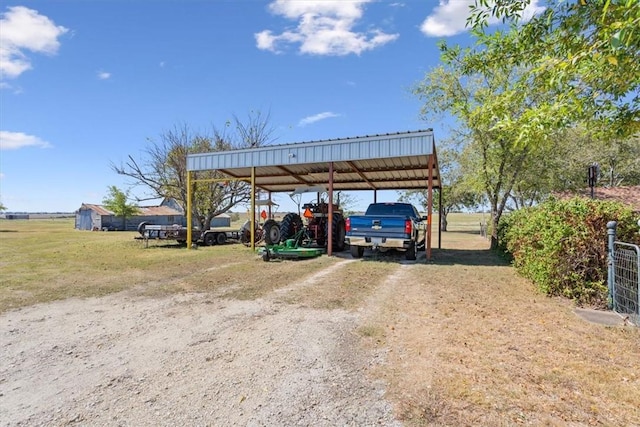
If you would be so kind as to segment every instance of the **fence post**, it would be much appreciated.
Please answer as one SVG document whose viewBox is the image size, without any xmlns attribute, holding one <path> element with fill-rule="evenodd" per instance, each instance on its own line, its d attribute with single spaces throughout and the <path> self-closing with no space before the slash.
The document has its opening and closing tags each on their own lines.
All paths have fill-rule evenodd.
<svg viewBox="0 0 640 427">
<path fill-rule="evenodd" d="M 607 224 L 608 246 L 608 303 L 609 309 L 615 309 L 614 305 L 615 279 L 615 269 L 614 248 L 616 237 L 616 233 L 617 221 L 609 221 Z"/>
</svg>

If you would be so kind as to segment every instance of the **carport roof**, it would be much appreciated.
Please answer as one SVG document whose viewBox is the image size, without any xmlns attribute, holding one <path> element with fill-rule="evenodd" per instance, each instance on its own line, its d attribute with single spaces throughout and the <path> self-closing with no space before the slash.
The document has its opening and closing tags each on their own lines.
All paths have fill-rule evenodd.
<svg viewBox="0 0 640 427">
<path fill-rule="evenodd" d="M 216 170 L 232 178 L 247 179 L 251 178 L 251 169 L 255 168 L 255 187 L 272 192 L 289 192 L 304 186 L 328 185 L 329 179 L 330 163 L 333 163 L 333 190 L 380 190 L 427 189 L 430 164 L 432 169 L 432 188 L 440 188 L 441 184 L 434 138 L 432 129 L 414 131 L 278 145 L 257 148 L 188 155 L 186 168 L 190 171 Z"/>
</svg>

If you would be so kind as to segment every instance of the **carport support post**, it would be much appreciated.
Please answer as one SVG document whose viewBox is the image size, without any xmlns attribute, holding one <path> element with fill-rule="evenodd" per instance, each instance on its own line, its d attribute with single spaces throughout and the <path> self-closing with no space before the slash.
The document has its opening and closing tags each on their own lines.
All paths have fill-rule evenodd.
<svg viewBox="0 0 640 427">
<path fill-rule="evenodd" d="M 328 203 L 328 208 L 327 243 L 327 255 L 332 257 L 333 235 L 333 180 L 334 166 L 333 162 L 329 162 L 329 179 L 328 186 L 329 184 Z"/>
<path fill-rule="evenodd" d="M 427 204 L 427 208 L 428 212 L 427 217 L 426 244 L 426 259 L 429 260 L 431 259 L 431 240 L 433 205 L 433 155 L 430 155 L 428 159 L 428 183 Z"/>
<path fill-rule="evenodd" d="M 251 240 L 251 249 L 255 251 L 255 231 L 256 233 L 255 226 L 255 194 L 256 196 L 255 189 L 255 167 L 251 167 L 251 216 L 250 218 L 251 222 L 251 226 L 250 230 L 251 230 L 250 236 Z"/>
<path fill-rule="evenodd" d="M 192 196 L 191 192 L 192 188 L 191 183 L 191 171 L 187 170 L 187 207 L 186 205 L 187 212 L 187 248 L 191 250 L 192 244 L 192 211 L 191 204 Z"/>
<path fill-rule="evenodd" d="M 438 190 L 439 202 L 439 211 L 438 238 L 438 249 L 441 249 L 441 238 L 442 234 L 443 218 L 443 214 L 442 193 L 442 184 L 441 184 Z"/>
</svg>

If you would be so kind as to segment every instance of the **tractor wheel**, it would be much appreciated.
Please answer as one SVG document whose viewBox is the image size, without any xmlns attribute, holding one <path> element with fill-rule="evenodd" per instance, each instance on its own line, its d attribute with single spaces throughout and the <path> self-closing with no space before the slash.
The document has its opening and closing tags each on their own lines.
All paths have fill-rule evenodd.
<svg viewBox="0 0 640 427">
<path fill-rule="evenodd" d="M 301 218 L 298 214 L 294 213 L 287 213 L 284 217 L 281 223 L 280 228 L 280 237 L 281 241 L 285 241 L 294 237 L 297 232 L 303 228 L 303 223 Z"/>
<path fill-rule="evenodd" d="M 333 213 L 332 230 L 332 240 L 333 244 L 332 249 L 337 252 L 342 252 L 345 248 L 345 236 L 346 232 L 344 219 L 340 213 Z M 328 220 L 325 226 L 325 235 L 328 235 L 327 231 L 328 225 Z"/>
<path fill-rule="evenodd" d="M 364 247 L 360 246 L 350 246 L 350 251 L 353 258 L 362 258 L 362 257 L 364 253 Z"/>
<path fill-rule="evenodd" d="M 212 246 L 216 243 L 215 234 L 213 233 L 207 233 L 204 235 L 204 239 L 203 239 L 205 246 Z"/>
<path fill-rule="evenodd" d="M 280 243 L 281 232 L 280 227 L 276 221 L 272 220 L 268 220 L 263 224 L 264 234 L 264 240 L 267 245 L 274 245 Z"/>
<path fill-rule="evenodd" d="M 344 251 L 345 247 L 345 239 L 346 229 L 344 220 L 341 215 L 334 215 L 333 224 L 332 236 L 333 242 L 333 249 L 338 252 Z"/>
<path fill-rule="evenodd" d="M 417 248 L 415 242 L 411 242 L 406 252 L 405 256 L 407 260 L 416 260 L 417 256 Z"/>
<path fill-rule="evenodd" d="M 216 234 L 216 243 L 219 245 L 226 243 L 227 237 L 225 233 L 223 232 L 221 232 Z"/>
</svg>

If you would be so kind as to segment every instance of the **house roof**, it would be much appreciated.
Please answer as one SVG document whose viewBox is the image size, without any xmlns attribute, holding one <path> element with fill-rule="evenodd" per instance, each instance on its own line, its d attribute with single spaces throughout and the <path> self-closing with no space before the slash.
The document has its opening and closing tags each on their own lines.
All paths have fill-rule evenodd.
<svg viewBox="0 0 640 427">
<path fill-rule="evenodd" d="M 623 186 L 619 187 L 598 187 L 594 188 L 594 199 L 601 200 L 621 202 L 631 207 L 636 212 L 640 212 L 640 186 Z M 555 196 L 561 199 L 566 199 L 578 196 L 589 198 L 591 197 L 591 188 L 585 188 L 574 192 L 568 191 L 556 193 Z"/>
</svg>

